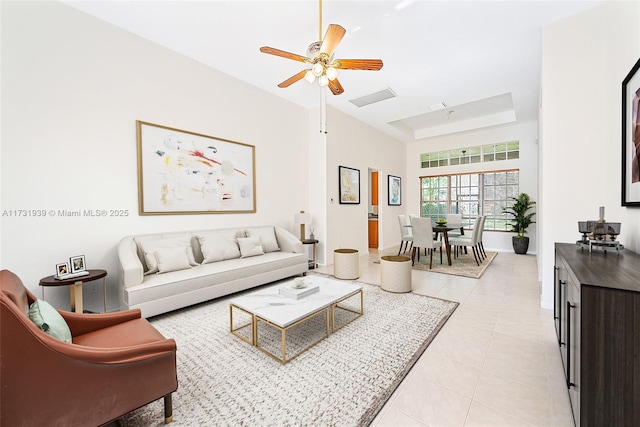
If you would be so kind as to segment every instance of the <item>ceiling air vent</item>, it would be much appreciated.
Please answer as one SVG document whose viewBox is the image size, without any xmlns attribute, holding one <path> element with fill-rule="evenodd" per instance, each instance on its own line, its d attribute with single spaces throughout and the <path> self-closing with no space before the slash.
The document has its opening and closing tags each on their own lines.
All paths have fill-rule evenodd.
<svg viewBox="0 0 640 427">
<path fill-rule="evenodd" d="M 359 107 L 362 107 L 371 104 L 392 98 L 397 97 L 396 93 L 390 88 L 385 89 L 357 98 L 348 101 Z"/>
</svg>

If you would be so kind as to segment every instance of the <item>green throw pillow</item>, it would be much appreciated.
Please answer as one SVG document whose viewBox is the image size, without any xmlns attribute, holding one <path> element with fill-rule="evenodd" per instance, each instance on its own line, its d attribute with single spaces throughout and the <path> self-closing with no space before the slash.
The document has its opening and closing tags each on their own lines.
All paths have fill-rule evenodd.
<svg viewBox="0 0 640 427">
<path fill-rule="evenodd" d="M 70 330 L 63 317 L 59 314 L 55 308 L 45 301 L 41 300 L 37 300 L 29 307 L 29 318 L 40 328 L 45 332 L 53 337 L 69 343 L 72 341 L 72 338 Z"/>
</svg>

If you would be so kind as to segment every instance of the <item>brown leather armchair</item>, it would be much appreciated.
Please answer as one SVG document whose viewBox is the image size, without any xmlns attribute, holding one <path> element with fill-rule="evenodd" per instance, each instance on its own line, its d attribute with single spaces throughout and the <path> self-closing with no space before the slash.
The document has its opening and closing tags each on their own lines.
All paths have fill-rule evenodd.
<svg viewBox="0 0 640 427">
<path fill-rule="evenodd" d="M 0 426 L 98 426 L 106 424 L 159 398 L 164 397 L 166 424 L 172 420 L 172 408 L 171 393 L 177 390 L 176 345 L 174 339 L 166 339 L 147 321 L 141 318 L 140 310 L 100 314 L 80 314 L 58 310 L 71 329 L 72 343 L 66 343 L 45 333 L 28 318 L 28 307 L 36 298 L 13 272 L 1 270 L 0 278 Z"/>
</svg>

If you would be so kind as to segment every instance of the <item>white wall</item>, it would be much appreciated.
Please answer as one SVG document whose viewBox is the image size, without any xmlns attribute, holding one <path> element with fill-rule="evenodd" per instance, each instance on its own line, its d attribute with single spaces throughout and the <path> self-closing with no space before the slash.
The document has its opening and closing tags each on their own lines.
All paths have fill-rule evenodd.
<svg viewBox="0 0 640 427">
<path fill-rule="evenodd" d="M 507 125 L 420 140 L 410 144 L 407 149 L 407 174 L 410 178 L 408 184 L 407 213 L 420 213 L 420 177 L 425 176 L 510 169 L 520 169 L 520 192 L 527 192 L 534 201 L 538 200 L 538 184 L 537 180 L 538 154 L 538 131 L 536 122 L 517 125 Z M 427 168 L 421 168 L 420 159 L 420 154 L 443 150 L 510 141 L 520 140 L 520 154 L 519 159 L 473 164 Z M 485 249 L 513 252 L 511 240 L 514 233 L 510 232 L 495 232 L 485 231 L 483 237 Z M 529 254 L 535 254 L 537 250 L 537 223 L 531 225 L 527 231 L 527 235 L 530 239 Z"/>
<path fill-rule="evenodd" d="M 541 184 L 539 210 L 541 226 L 539 260 L 543 275 L 542 305 L 550 308 L 553 304 L 553 286 L 554 242 L 575 242 L 580 236 L 577 230 L 577 221 L 598 219 L 598 206 L 605 206 L 605 220 L 622 222 L 620 240 L 627 248 L 636 252 L 640 251 L 640 208 L 621 208 L 621 82 L 640 56 L 640 1 L 626 2 L 611 1 L 582 13 L 550 25 L 544 29 L 543 42 L 540 179 Z"/>
<path fill-rule="evenodd" d="M 399 244 L 400 238 L 397 219 L 397 215 L 404 212 L 411 194 L 407 192 L 407 175 L 405 171 L 405 159 L 406 145 L 337 110 L 329 108 L 327 112 L 327 190 L 325 202 L 327 206 L 327 225 L 330 232 L 326 239 L 323 256 L 327 257 L 329 263 L 333 262 L 333 250 L 340 248 L 357 248 L 362 255 L 368 252 L 368 207 L 369 203 L 368 184 L 368 167 L 379 171 L 379 248 L 385 249 Z M 339 204 L 338 166 L 344 166 L 360 170 L 360 205 Z M 402 177 L 402 206 L 387 206 L 387 174 Z"/>
<path fill-rule="evenodd" d="M 15 271 L 31 291 L 40 296 L 39 279 L 54 273 L 54 265 L 76 255 L 85 254 L 88 268 L 102 268 L 108 270 L 109 309 L 117 309 L 117 243 L 123 236 L 147 232 L 269 224 L 283 226 L 297 233 L 292 214 L 308 205 L 309 180 L 293 178 L 309 174 L 308 111 L 57 2 L 2 2 L 2 89 L 1 170 L 2 212 L 20 209 L 43 209 L 47 211 L 97 209 L 121 209 L 130 211 L 128 217 L 77 218 L 1 216 L 1 267 Z M 141 120 L 256 145 L 257 214 L 246 214 L 138 216 L 135 120 Z M 63 309 L 69 305 L 68 288 L 47 290 L 47 299 Z M 92 294 L 85 288 L 85 308 L 101 310 L 101 293 Z"/>
</svg>

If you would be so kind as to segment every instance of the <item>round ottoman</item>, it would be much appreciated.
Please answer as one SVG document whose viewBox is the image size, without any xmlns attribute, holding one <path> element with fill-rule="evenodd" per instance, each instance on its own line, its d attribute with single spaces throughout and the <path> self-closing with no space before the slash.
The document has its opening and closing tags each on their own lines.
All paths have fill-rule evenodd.
<svg viewBox="0 0 640 427">
<path fill-rule="evenodd" d="M 412 288 L 412 267 L 411 258 L 404 256 L 382 256 L 380 262 L 380 287 L 384 290 L 397 293 L 411 292 Z"/>
<path fill-rule="evenodd" d="M 357 279 L 359 276 L 359 254 L 358 250 L 352 249 L 336 249 L 334 252 L 334 277 L 341 279 Z"/>
</svg>

